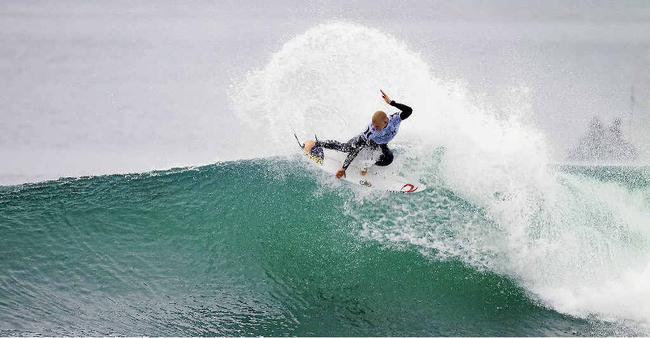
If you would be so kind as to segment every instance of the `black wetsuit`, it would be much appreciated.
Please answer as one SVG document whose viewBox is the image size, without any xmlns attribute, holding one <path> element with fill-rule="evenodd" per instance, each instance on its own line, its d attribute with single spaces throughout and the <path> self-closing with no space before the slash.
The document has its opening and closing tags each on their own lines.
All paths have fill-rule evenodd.
<svg viewBox="0 0 650 338">
<path fill-rule="evenodd" d="M 368 147 L 375 149 L 380 149 L 382 153 L 379 158 L 374 164 L 378 166 L 386 166 L 392 163 L 394 157 L 392 151 L 387 146 L 387 144 L 378 144 L 368 138 L 371 132 L 369 127 L 362 133 L 354 137 L 345 143 L 334 140 L 316 141 L 315 147 L 322 147 L 348 153 L 348 155 L 343 164 L 343 168 L 345 171 L 354 159 L 363 148 Z M 395 107 L 400 110 L 399 116 L 402 121 L 408 118 L 412 113 L 412 108 L 406 105 L 391 101 L 390 105 Z"/>
</svg>

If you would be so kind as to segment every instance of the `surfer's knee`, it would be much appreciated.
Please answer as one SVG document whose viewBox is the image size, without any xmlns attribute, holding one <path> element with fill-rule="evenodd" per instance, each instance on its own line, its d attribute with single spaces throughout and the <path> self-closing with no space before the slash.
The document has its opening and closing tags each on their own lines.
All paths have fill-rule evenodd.
<svg viewBox="0 0 650 338">
<path fill-rule="evenodd" d="M 384 154 L 386 161 L 386 165 L 392 164 L 394 157 L 393 153 L 389 151 L 390 152 L 388 152 Z"/>
<path fill-rule="evenodd" d="M 392 153 L 393 152 L 386 152 L 382 154 L 379 159 L 375 164 L 375 165 L 380 166 L 387 166 L 391 164 L 393 162 L 394 156 Z"/>
</svg>

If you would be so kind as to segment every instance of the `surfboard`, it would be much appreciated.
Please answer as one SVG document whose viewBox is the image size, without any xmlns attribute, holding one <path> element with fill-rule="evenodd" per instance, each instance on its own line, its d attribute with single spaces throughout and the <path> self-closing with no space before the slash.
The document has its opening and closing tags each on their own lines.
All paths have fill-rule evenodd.
<svg viewBox="0 0 650 338">
<path fill-rule="evenodd" d="M 413 179 L 394 174 L 390 169 L 390 166 L 386 167 L 370 166 L 366 168 L 367 162 L 365 163 L 357 158 L 350 165 L 346 171 L 346 177 L 340 178 L 354 185 L 360 185 L 372 189 L 394 192 L 407 193 L 414 193 L 424 191 L 426 186 Z M 294 135 L 302 151 L 311 163 L 320 169 L 334 176 L 341 167 L 348 154 L 334 150 L 326 149 L 320 147 L 314 147 L 308 155 L 304 153 L 304 143 L 302 143 L 294 133 Z"/>
</svg>

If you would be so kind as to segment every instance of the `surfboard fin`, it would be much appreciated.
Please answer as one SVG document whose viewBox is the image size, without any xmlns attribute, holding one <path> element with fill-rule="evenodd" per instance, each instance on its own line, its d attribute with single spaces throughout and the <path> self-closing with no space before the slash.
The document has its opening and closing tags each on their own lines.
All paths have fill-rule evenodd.
<svg viewBox="0 0 650 338">
<path fill-rule="evenodd" d="M 298 138 L 296 134 L 294 132 L 294 136 L 299 146 L 299 147 L 304 149 L 304 143 L 301 143 Z"/>
</svg>

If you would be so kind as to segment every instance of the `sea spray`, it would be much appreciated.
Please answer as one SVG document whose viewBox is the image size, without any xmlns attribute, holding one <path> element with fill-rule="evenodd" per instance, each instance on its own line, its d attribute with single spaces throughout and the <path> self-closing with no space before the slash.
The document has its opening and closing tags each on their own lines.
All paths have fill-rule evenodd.
<svg viewBox="0 0 650 338">
<path fill-rule="evenodd" d="M 459 259 L 467 264 L 509 276 L 517 281 L 541 302 L 561 312 L 583 317 L 597 316 L 604 319 L 650 323 L 649 299 L 650 284 L 639 281 L 646 280 L 650 250 L 648 231 L 641 230 L 648 220 L 647 202 L 631 205 L 606 198 L 612 189 L 616 189 L 623 199 L 629 198 L 630 192 L 616 185 L 610 189 L 597 180 L 577 180 L 573 176 L 559 173 L 549 165 L 549 149 L 542 133 L 525 123 L 526 103 L 506 117 L 469 99 L 461 83 L 447 84 L 437 80 L 426 62 L 402 42 L 378 30 L 354 24 L 337 22 L 317 26 L 287 42 L 263 69 L 253 71 L 230 91 L 237 112 L 266 142 L 260 152 L 266 155 L 291 154 L 295 148 L 290 138 L 291 126 L 307 137 L 316 132 L 321 138 L 346 139 L 361 131 L 373 111 L 386 108 L 379 99 L 378 88 L 386 90 L 394 99 L 414 107 L 413 117 L 405 122 L 398 137 L 391 144 L 425 180 L 439 182 L 443 195 L 436 191 L 409 199 L 382 196 L 349 201 L 347 212 L 361 223 L 361 234 L 391 246 L 402 243 L 417 247 L 434 257 Z"/>
</svg>

